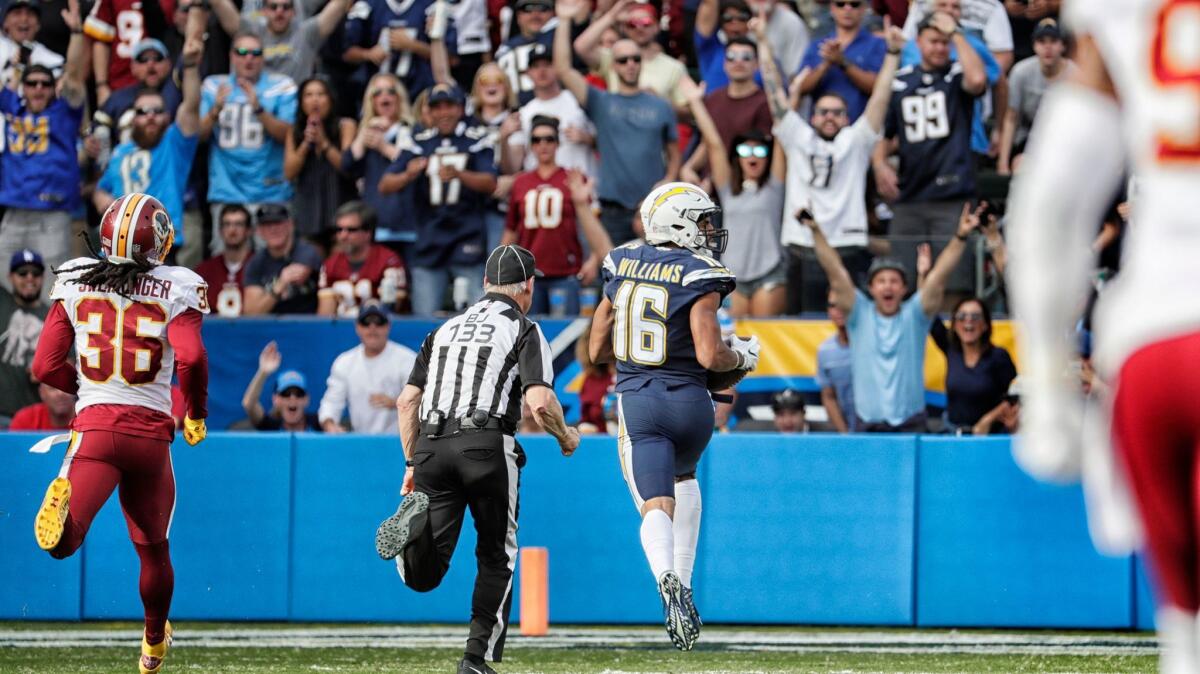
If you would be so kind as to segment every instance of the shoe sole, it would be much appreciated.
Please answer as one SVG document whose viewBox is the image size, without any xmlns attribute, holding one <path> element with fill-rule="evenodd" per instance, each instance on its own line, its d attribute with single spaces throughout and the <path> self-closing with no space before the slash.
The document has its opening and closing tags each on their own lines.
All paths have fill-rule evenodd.
<svg viewBox="0 0 1200 674">
<path fill-rule="evenodd" d="M 694 644 L 699 632 L 694 626 L 689 615 L 685 612 L 683 598 L 683 586 L 677 575 L 672 572 L 668 572 L 659 583 L 659 594 L 663 604 L 664 614 L 664 622 L 667 633 L 675 647 L 682 651 L 690 650 Z"/>
<path fill-rule="evenodd" d="M 694 628 L 694 633 L 691 635 L 689 649 L 693 646 L 698 639 L 703 625 L 702 621 L 694 602 L 693 592 L 689 589 L 685 587 L 683 593 L 684 607 L 688 614 Z"/>
<path fill-rule="evenodd" d="M 139 658 L 139 674 L 156 674 L 161 671 L 165 658 L 173 643 L 173 629 L 169 621 L 167 621 L 164 630 L 165 634 L 164 641 L 160 643 L 165 645 L 161 654 L 157 655 L 146 651 L 152 647 L 148 645 L 143 636 L 142 652 Z M 145 663 L 145 657 L 156 658 L 158 662 L 152 667 L 148 667 Z"/>
<path fill-rule="evenodd" d="M 61 540 L 64 531 L 66 519 L 68 515 L 71 492 L 71 484 L 67 479 L 59 477 L 53 480 L 47 488 L 44 498 L 35 518 L 35 538 L 39 547 L 44 550 L 49 551 L 55 548 Z"/>
<path fill-rule="evenodd" d="M 419 492 L 411 492 L 402 502 L 394 515 L 384 520 L 379 526 L 376 533 L 375 542 L 377 552 L 382 559 L 388 560 L 393 559 L 402 552 L 411 539 L 413 519 L 427 512 L 429 503 L 427 494 Z"/>
</svg>

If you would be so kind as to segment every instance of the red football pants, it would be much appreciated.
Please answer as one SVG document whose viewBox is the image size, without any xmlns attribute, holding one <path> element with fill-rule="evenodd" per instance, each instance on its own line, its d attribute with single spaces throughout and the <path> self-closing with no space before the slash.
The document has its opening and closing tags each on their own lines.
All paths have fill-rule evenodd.
<svg viewBox="0 0 1200 674">
<path fill-rule="evenodd" d="M 131 539 L 141 562 L 139 589 L 144 605 L 147 638 L 151 644 L 161 642 L 173 590 L 173 575 L 167 539 L 175 503 L 175 483 L 168 441 L 106 431 L 94 430 L 74 433 L 63 465 L 72 489 L 68 516 L 61 541 L 50 553 L 54 557 L 63 558 L 73 554 L 82 543 L 95 515 L 119 485 L 119 498 Z"/>
<path fill-rule="evenodd" d="M 1114 401 L 1113 430 L 1117 452 L 1125 465 L 1140 513 L 1152 573 L 1157 589 L 1157 603 L 1195 615 L 1200 607 L 1200 425 L 1200 332 L 1161 341 L 1138 350 L 1122 364 Z"/>
</svg>

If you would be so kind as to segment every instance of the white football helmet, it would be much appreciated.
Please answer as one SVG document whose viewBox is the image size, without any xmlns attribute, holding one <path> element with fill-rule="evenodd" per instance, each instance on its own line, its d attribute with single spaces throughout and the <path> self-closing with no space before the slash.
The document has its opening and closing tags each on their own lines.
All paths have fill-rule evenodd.
<svg viewBox="0 0 1200 674">
<path fill-rule="evenodd" d="M 704 250 L 718 254 L 724 252 L 727 242 L 728 230 L 718 228 L 712 217 L 722 210 L 705 192 L 695 185 L 683 182 L 673 182 L 661 186 L 650 193 L 641 204 L 640 213 L 647 244 L 674 243 L 693 252 Z"/>
</svg>

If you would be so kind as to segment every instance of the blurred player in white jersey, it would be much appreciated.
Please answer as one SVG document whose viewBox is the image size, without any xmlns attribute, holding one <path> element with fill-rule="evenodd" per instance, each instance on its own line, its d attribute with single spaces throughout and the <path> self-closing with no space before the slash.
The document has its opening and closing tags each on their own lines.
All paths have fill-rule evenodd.
<svg viewBox="0 0 1200 674">
<path fill-rule="evenodd" d="M 60 266 L 51 296 L 53 303 L 36 351 L 32 372 L 42 382 L 79 397 L 70 442 L 59 475 L 49 486 L 34 525 L 37 544 L 59 560 L 78 550 L 97 511 L 119 485 L 121 505 L 141 566 L 139 587 L 145 611 L 145 629 L 139 665 L 141 674 L 159 672 L 171 637 L 167 616 L 174 584 L 167 540 L 175 503 L 175 484 L 169 448 L 176 429 L 171 413 L 171 379 L 176 371 L 185 398 L 184 439 L 197 445 L 206 435 L 207 359 L 201 336 L 202 315 L 208 312 L 206 285 L 198 275 L 188 269 L 163 264 L 173 242 L 173 225 L 161 202 L 147 195 L 135 193 L 116 200 L 105 212 L 100 229 L 102 259 L 77 258 Z"/>
<path fill-rule="evenodd" d="M 1090 260 L 1087 244 L 1127 164 L 1138 178 L 1137 225 L 1126 234 L 1121 273 L 1101 295 L 1093 323 L 1096 372 L 1114 388 L 1104 407 L 1111 411 L 1111 432 L 1120 474 L 1131 485 L 1155 583 L 1162 673 L 1200 672 L 1200 460 L 1200 293 L 1196 289 L 1196 267 L 1200 254 L 1200 216 L 1194 204 L 1200 188 L 1200 4 L 1195 0 L 1073 0 L 1064 6 L 1066 22 L 1079 36 L 1076 77 L 1051 91 L 1036 122 L 1023 173 L 1018 178 L 1013 195 L 1010 275 L 1014 306 L 1025 330 L 1021 436 L 1015 449 L 1018 461 L 1035 476 L 1066 480 L 1079 474 L 1083 445 L 1080 388 L 1064 376 L 1071 353 L 1067 338 L 1082 306 Z M 1098 546 L 1113 549 L 1111 532 L 1092 523 Z M 1126 529 L 1121 543 L 1132 544 L 1136 533 Z M 1088 453 L 1098 444 L 1088 435 Z"/>
</svg>

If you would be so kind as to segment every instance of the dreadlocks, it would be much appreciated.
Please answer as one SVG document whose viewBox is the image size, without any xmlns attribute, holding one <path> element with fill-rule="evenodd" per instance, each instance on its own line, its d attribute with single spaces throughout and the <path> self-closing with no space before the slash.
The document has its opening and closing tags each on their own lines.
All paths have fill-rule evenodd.
<svg viewBox="0 0 1200 674">
<path fill-rule="evenodd" d="M 70 278 L 65 282 L 83 286 L 88 286 L 113 292 L 127 299 L 133 299 L 131 295 L 143 275 L 151 271 L 155 267 L 143 254 L 134 253 L 134 263 L 117 264 L 104 259 L 98 259 L 92 262 L 72 267 L 66 271 L 75 273 L 74 278 Z M 59 268 L 53 270 L 56 275 L 61 274 L 63 270 Z"/>
</svg>

